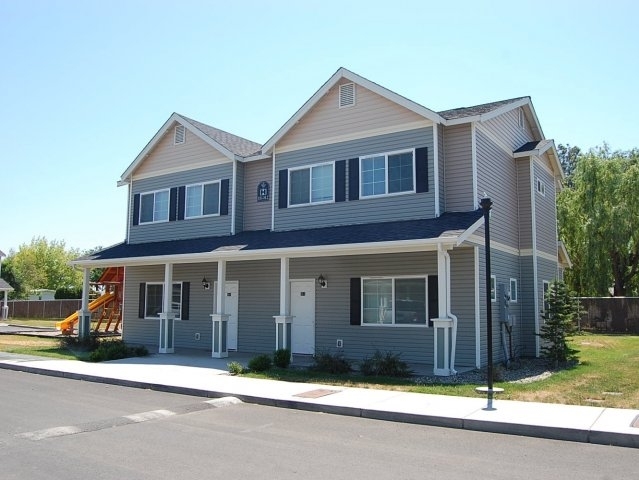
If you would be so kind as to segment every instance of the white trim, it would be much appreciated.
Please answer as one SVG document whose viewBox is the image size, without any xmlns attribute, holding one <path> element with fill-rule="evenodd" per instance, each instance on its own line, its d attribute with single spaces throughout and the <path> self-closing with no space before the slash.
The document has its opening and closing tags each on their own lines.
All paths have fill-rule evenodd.
<svg viewBox="0 0 639 480">
<path fill-rule="evenodd" d="M 474 232 L 484 224 L 484 219 L 483 214 L 476 222 L 467 229 L 459 236 L 457 241 L 456 246 L 460 246 L 463 242 L 468 241 L 473 241 L 474 243 L 478 243 L 473 239 L 481 239 L 483 245 L 484 240 L 483 236 L 474 235 Z M 470 240 L 472 236 L 473 240 Z"/>
<path fill-rule="evenodd" d="M 510 302 L 513 303 L 518 303 L 519 290 L 518 289 L 518 282 L 516 278 L 511 277 L 509 280 L 509 290 Z M 514 290 L 515 294 L 513 299 L 513 281 L 514 283 Z"/>
<path fill-rule="evenodd" d="M 545 171 L 548 174 L 554 179 L 555 178 L 555 174 L 549 166 L 547 165 L 542 156 L 534 156 L 533 158 L 535 162 L 535 164 Z M 539 154 L 542 155 L 544 154 Z"/>
<path fill-rule="evenodd" d="M 508 155 L 512 157 L 513 155 L 513 151 L 510 147 L 505 144 L 486 127 L 480 123 L 476 123 L 476 127 L 480 132 L 488 137 L 494 144 Z"/>
<path fill-rule="evenodd" d="M 401 328 L 405 327 L 414 328 L 429 328 L 428 291 L 428 275 L 385 275 L 383 276 L 362 276 L 360 284 L 360 299 L 360 310 L 361 326 L 377 328 L 382 327 L 386 327 Z M 396 311 L 395 307 L 396 297 L 396 280 L 400 279 L 417 279 L 424 280 L 424 293 L 425 297 L 424 314 L 424 323 L 415 324 L 401 323 L 396 323 Z M 364 323 L 364 282 L 368 280 L 391 280 L 391 299 L 390 303 L 392 323 Z"/>
<path fill-rule="evenodd" d="M 536 197 L 534 181 L 534 164 L 531 156 L 529 163 L 530 186 L 531 204 L 532 238 L 533 282 L 534 287 L 533 292 L 534 308 L 535 344 L 535 356 L 539 358 L 540 352 L 540 342 L 539 338 L 540 328 L 540 324 L 538 312 L 539 308 L 538 275 L 537 255 L 536 228 Z"/>
<path fill-rule="evenodd" d="M 540 177 L 536 177 L 536 192 L 542 196 L 545 197 L 545 193 L 546 187 L 545 182 Z"/>
<path fill-rule="evenodd" d="M 274 201 L 275 195 L 275 183 L 276 169 L 275 165 L 276 159 L 275 150 L 275 146 L 273 146 L 272 157 L 272 178 L 271 187 L 272 185 L 271 192 L 271 231 L 275 231 L 275 205 Z M 279 184 L 278 186 L 278 200 L 279 198 Z"/>
<path fill-rule="evenodd" d="M 558 241 L 558 263 L 562 266 L 565 264 L 568 268 L 572 268 L 573 265 L 563 241 Z M 563 255 L 564 256 L 566 261 L 565 262 L 559 261 L 559 257 Z"/>
<path fill-rule="evenodd" d="M 536 256 L 552 262 L 558 262 L 558 257 L 554 254 L 549 253 L 538 250 L 536 252 Z M 532 249 L 523 249 L 520 253 L 521 256 L 533 256 L 534 254 L 534 250 Z"/>
<path fill-rule="evenodd" d="M 479 256 L 479 246 L 474 246 L 474 264 L 475 286 L 475 293 L 474 297 L 475 303 L 475 363 L 476 368 L 481 368 L 481 320 L 480 297 L 480 279 Z"/>
<path fill-rule="evenodd" d="M 497 250 L 506 253 L 517 256 L 521 256 L 521 251 L 518 249 L 499 242 L 496 242 L 491 239 L 491 249 Z M 465 240 L 475 244 L 481 245 L 485 245 L 485 241 L 484 237 L 476 234 L 472 234 L 464 238 Z M 466 232 L 471 229 L 469 229 L 461 235 L 463 236 Z"/>
<path fill-rule="evenodd" d="M 284 153 L 321 146 L 372 137 L 418 129 L 432 127 L 434 123 L 427 120 L 420 120 L 420 121 L 391 125 L 368 130 L 363 130 L 351 133 L 329 137 L 323 137 L 303 142 L 278 147 L 278 153 Z"/>
<path fill-rule="evenodd" d="M 348 83 L 344 83 L 339 85 L 338 92 L 338 109 L 354 107 L 356 104 L 356 84 L 352 82 Z M 342 104 L 342 89 L 347 86 L 352 87 L 352 103 L 348 104 Z"/>
<path fill-rule="evenodd" d="M 301 207 L 320 204 L 335 203 L 335 162 L 324 162 L 314 164 L 295 167 L 288 169 L 288 189 L 287 196 L 288 194 L 287 203 L 288 207 L 293 208 Z M 331 191 L 331 200 L 312 201 L 312 189 L 313 177 L 312 172 L 315 167 L 332 166 Z M 291 174 L 292 172 L 309 169 L 309 202 L 292 204 L 291 201 L 292 184 L 291 179 Z"/>
<path fill-rule="evenodd" d="M 444 123 L 444 119 L 435 112 L 393 92 L 354 73 L 342 67 L 335 72 L 328 81 L 323 84 L 310 99 L 306 101 L 284 125 L 262 146 L 262 153 L 268 153 L 275 144 L 304 116 L 310 111 L 321 98 L 343 78 L 352 82 L 418 114 L 425 118 L 437 123 Z"/>
<path fill-rule="evenodd" d="M 473 192 L 472 190 L 473 197 L 472 202 L 473 208 L 477 209 L 479 205 L 478 204 L 479 199 L 478 192 L 478 180 L 477 157 L 477 145 L 476 126 L 476 122 L 471 122 L 471 157 L 473 185 Z"/>
<path fill-rule="evenodd" d="M 126 185 L 132 181 L 158 177 L 171 174 L 182 173 L 185 171 L 184 165 L 178 164 L 180 165 L 174 165 L 169 168 L 157 169 L 143 173 L 138 173 L 132 174 L 128 182 L 119 181 L 118 186 Z M 231 160 L 219 158 L 214 158 L 189 164 L 187 169 L 193 169 L 204 168 L 219 165 L 224 165 L 230 163 Z"/>
<path fill-rule="evenodd" d="M 449 126 L 472 122 L 485 122 L 519 107 L 525 106 L 529 106 L 534 120 L 538 125 L 538 121 L 534 112 L 530 98 L 531 97 L 525 97 L 506 104 L 483 114 L 458 118 L 449 120 L 444 120 L 445 125 Z"/>
<path fill-rule="evenodd" d="M 496 275 L 492 274 L 490 277 L 491 281 L 491 291 L 490 293 L 491 303 L 496 303 L 497 301 L 497 279 Z M 493 279 L 494 281 L 494 288 L 493 285 Z M 493 298 L 493 294 L 494 292 L 494 296 Z"/>
<path fill-rule="evenodd" d="M 410 149 L 406 149 L 360 156 L 359 159 L 359 199 L 376 198 L 416 193 L 417 189 L 416 166 L 416 157 L 415 148 Z M 408 152 L 412 153 L 412 172 L 413 176 L 412 180 L 413 186 L 412 190 L 406 190 L 390 193 L 389 192 L 389 156 L 394 155 L 400 155 Z M 379 194 L 363 195 L 363 173 L 362 160 L 384 156 L 385 162 L 385 193 Z"/>
<path fill-rule="evenodd" d="M 146 225 L 151 224 L 164 223 L 169 221 L 170 211 L 170 189 L 159 189 L 157 190 L 140 192 L 140 202 L 138 214 L 138 225 Z M 168 197 L 166 213 L 166 219 L 160 220 L 155 220 L 155 203 L 156 193 L 166 192 Z M 153 194 L 153 220 L 143 222 L 141 218 L 142 212 L 142 197 L 146 195 L 150 195 Z"/>
<path fill-rule="evenodd" d="M 186 141 L 186 129 L 183 124 L 178 123 L 178 124 L 174 126 L 174 140 L 173 144 L 176 145 L 181 145 L 185 143 Z M 178 142 L 178 131 L 180 131 L 181 129 L 181 134 L 182 140 Z"/>
<path fill-rule="evenodd" d="M 133 223 L 133 214 L 134 216 L 133 207 L 133 197 L 134 199 L 133 190 L 133 182 L 131 182 L 127 185 L 128 189 L 127 210 L 127 219 L 126 230 L 125 234 L 126 242 L 129 243 L 130 239 L 131 227 Z M 138 224 L 139 222 L 139 216 L 138 218 Z"/>
<path fill-rule="evenodd" d="M 237 182 L 237 160 L 233 160 L 233 166 L 232 177 L 233 175 L 231 198 L 231 229 L 230 234 L 234 236 L 236 229 L 236 214 Z M 220 184 L 220 208 L 221 206 L 221 182 Z"/>
<path fill-rule="evenodd" d="M 208 217 L 220 216 L 221 198 L 221 180 L 216 180 L 208 182 L 204 183 L 196 183 L 188 185 L 185 185 L 185 197 L 184 216 L 184 220 L 188 220 L 197 218 Z M 218 209 L 217 213 L 209 214 L 204 214 L 204 187 L 207 185 L 211 185 L 214 184 L 218 184 Z M 188 189 L 191 187 L 198 187 L 198 186 L 202 187 L 202 192 L 200 202 L 200 214 L 198 215 L 187 216 L 188 200 Z"/>
<path fill-rule="evenodd" d="M 435 122 L 433 125 L 433 154 L 434 162 L 433 166 L 434 170 L 434 196 L 435 216 L 439 217 L 441 213 L 440 210 L 440 188 L 439 165 L 439 149 L 438 147 L 439 143 L 438 126 Z"/>
</svg>

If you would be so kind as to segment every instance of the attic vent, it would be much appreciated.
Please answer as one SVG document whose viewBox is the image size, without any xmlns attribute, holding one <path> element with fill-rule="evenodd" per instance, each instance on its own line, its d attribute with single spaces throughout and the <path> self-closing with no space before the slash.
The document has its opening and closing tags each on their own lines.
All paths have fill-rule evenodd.
<svg viewBox="0 0 639 480">
<path fill-rule="evenodd" d="M 355 104 L 355 86 L 352 82 L 348 84 L 343 84 L 339 86 L 339 108 L 354 106 Z"/>
<path fill-rule="evenodd" d="M 522 108 L 519 108 L 518 111 L 518 124 L 519 128 L 524 129 L 525 127 L 524 112 Z"/>
<path fill-rule="evenodd" d="M 174 143 L 175 145 L 182 144 L 185 142 L 185 127 L 182 125 L 176 125 L 175 130 L 174 139 Z"/>
</svg>

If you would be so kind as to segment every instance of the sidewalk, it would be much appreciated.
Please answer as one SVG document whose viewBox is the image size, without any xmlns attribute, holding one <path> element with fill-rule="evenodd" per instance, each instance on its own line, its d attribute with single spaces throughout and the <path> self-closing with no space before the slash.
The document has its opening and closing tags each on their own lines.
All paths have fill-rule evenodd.
<svg viewBox="0 0 639 480">
<path fill-rule="evenodd" d="M 249 403 L 400 422 L 591 443 L 639 448 L 639 410 L 633 410 L 523 402 L 495 399 L 492 410 L 487 409 L 487 399 L 481 397 L 473 398 L 433 395 L 391 391 L 297 383 L 229 376 L 226 364 L 230 360 L 180 355 L 153 355 L 101 363 L 91 363 L 0 353 L 0 368 L 59 377 L 214 398 L 232 396 Z"/>
</svg>

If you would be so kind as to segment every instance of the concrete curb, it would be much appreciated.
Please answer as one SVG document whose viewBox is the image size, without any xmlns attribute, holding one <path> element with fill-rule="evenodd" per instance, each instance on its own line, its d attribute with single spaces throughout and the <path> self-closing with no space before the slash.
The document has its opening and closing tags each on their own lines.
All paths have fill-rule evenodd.
<svg viewBox="0 0 639 480">
<path fill-rule="evenodd" d="M 338 405 L 330 405 L 308 401 L 291 400 L 244 394 L 230 391 L 218 391 L 185 387 L 133 380 L 128 380 L 78 373 L 66 372 L 12 363 L 0 363 L 0 368 L 9 370 L 55 377 L 164 392 L 209 398 L 235 397 L 243 402 L 267 406 L 379 420 L 467 430 L 494 433 L 615 446 L 639 448 L 639 435 L 620 432 L 599 431 L 592 429 L 584 429 L 486 420 L 461 417 L 450 417 Z"/>
</svg>

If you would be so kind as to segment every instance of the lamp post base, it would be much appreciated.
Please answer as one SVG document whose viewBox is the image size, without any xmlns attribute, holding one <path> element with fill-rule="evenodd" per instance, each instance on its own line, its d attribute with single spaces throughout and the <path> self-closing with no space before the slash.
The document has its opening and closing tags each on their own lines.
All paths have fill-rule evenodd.
<svg viewBox="0 0 639 480">
<path fill-rule="evenodd" d="M 496 409 L 493 406 L 493 400 L 494 394 L 504 393 L 504 388 L 483 386 L 481 387 L 476 387 L 475 389 L 476 393 L 483 394 L 487 394 L 487 406 L 484 410 L 492 411 Z"/>
</svg>

